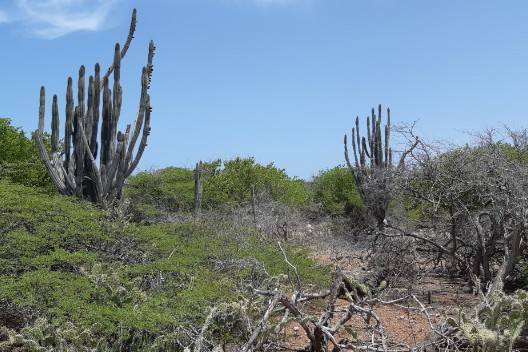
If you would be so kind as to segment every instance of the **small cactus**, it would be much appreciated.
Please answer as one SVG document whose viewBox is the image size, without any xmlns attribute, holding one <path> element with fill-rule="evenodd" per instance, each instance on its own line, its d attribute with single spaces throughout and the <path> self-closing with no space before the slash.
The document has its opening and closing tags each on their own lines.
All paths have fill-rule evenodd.
<svg viewBox="0 0 528 352">
<path fill-rule="evenodd" d="M 85 81 L 85 66 L 80 66 L 77 87 L 77 106 L 74 101 L 72 77 L 68 78 L 66 97 L 66 116 L 63 149 L 59 150 L 59 113 L 57 95 L 53 96 L 52 106 L 51 141 L 51 158 L 42 141 L 44 126 L 45 104 L 45 88 L 41 86 L 40 95 L 39 122 L 35 136 L 41 157 L 52 180 L 61 194 L 72 195 L 100 204 L 104 204 L 120 198 L 125 180 L 135 169 L 144 151 L 150 130 L 150 116 L 151 112 L 150 97 L 148 93 L 153 67 L 152 63 L 155 47 L 152 40 L 149 46 L 147 64 L 142 70 L 139 108 L 133 125 L 127 125 L 125 132 L 117 131 L 117 126 L 120 116 L 122 100 L 122 89 L 120 83 L 121 62 L 128 49 L 134 34 L 136 22 L 136 10 L 134 8 L 129 33 L 123 49 L 118 42 L 115 47 L 113 63 L 101 79 L 100 65 L 96 63 L 94 76 L 89 76 L 87 91 Z M 113 88 L 110 88 L 109 77 L 113 72 Z M 135 148 L 140 134 L 142 136 L 134 156 Z M 98 142 L 99 125 L 100 127 L 100 137 Z"/>
</svg>

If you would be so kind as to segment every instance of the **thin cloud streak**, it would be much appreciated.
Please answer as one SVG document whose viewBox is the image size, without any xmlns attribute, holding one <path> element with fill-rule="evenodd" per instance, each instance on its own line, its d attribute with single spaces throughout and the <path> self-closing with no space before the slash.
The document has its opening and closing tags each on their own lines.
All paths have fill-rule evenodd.
<svg viewBox="0 0 528 352">
<path fill-rule="evenodd" d="M 53 39 L 78 31 L 86 30 L 89 31 L 96 31 L 102 28 L 111 10 L 119 0 L 15 0 L 15 5 L 11 13 L 4 12 L 0 12 L 0 24 L 4 17 L 9 18 L 16 18 L 16 22 L 23 26 L 26 32 L 31 35 L 45 39 Z"/>
<path fill-rule="evenodd" d="M 12 22 L 11 21 L 9 17 L 5 11 L 1 11 L 0 9 L 0 24 Z"/>
<path fill-rule="evenodd" d="M 253 0 L 256 4 L 265 6 L 272 5 L 283 5 L 298 2 L 303 2 L 299 0 Z"/>
<path fill-rule="evenodd" d="M 263 7 L 274 6 L 278 6 L 294 4 L 300 4 L 309 2 L 311 0 L 231 0 L 229 1 L 241 4 L 252 4 Z"/>
</svg>

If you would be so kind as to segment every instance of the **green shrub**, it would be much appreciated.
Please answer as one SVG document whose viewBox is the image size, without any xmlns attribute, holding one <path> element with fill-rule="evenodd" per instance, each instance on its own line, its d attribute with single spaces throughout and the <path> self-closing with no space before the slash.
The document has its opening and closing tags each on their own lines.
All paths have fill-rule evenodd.
<svg viewBox="0 0 528 352">
<path fill-rule="evenodd" d="M 120 351 L 181 350 L 193 340 L 187 333 L 200 330 L 210 307 L 228 307 L 250 300 L 248 285 L 259 287 L 266 278 L 288 272 L 288 266 L 274 243 L 259 236 L 253 226 L 246 227 L 227 222 L 212 228 L 203 223 L 169 223 L 146 226 L 126 222 L 125 218 L 108 214 L 89 203 L 58 195 L 49 197 L 32 188 L 0 180 L 0 268 L 0 327 L 0 351 L 16 349 L 78 351 L 80 345 L 103 351 Z M 330 277 L 328 270 L 320 268 L 298 248 L 286 248 L 290 262 L 298 268 L 303 283 L 316 285 L 316 290 L 327 285 Z M 208 339 L 247 341 L 247 331 L 234 310 L 228 308 L 206 334 Z M 251 309 L 249 318 L 258 320 L 263 312 Z M 235 320 L 225 325 L 222 319 L 231 315 Z M 19 326 L 7 325 L 15 320 Z"/>
<path fill-rule="evenodd" d="M 366 209 L 363 204 L 356 188 L 352 174 L 345 167 L 339 166 L 333 167 L 335 168 L 320 171 L 313 179 L 314 198 L 315 202 L 320 203 L 326 213 L 336 216 L 346 215 L 349 216 L 361 216 L 366 213 Z"/>
<path fill-rule="evenodd" d="M 27 186 L 40 187 L 52 193 L 55 189 L 48 175 L 43 163 L 40 159 L 38 149 L 35 141 L 27 138 L 24 131 L 20 128 L 11 126 L 11 120 L 6 118 L 0 118 L 0 177 L 7 178 L 16 183 L 22 184 Z M 50 139 L 45 138 L 45 143 Z"/>
<path fill-rule="evenodd" d="M 203 207 L 207 209 L 213 209 L 225 206 L 237 207 L 249 204 L 251 197 L 251 188 L 255 187 L 255 194 L 258 200 L 273 200 L 290 206 L 303 207 L 310 203 L 312 199 L 312 194 L 305 181 L 289 178 L 285 171 L 276 167 L 271 163 L 265 166 L 257 163 L 254 158 L 236 158 L 228 161 L 215 160 L 211 162 L 203 163 Z M 172 213 L 192 211 L 194 204 L 194 170 L 173 167 L 147 172 L 141 172 L 129 178 L 124 194 L 130 203 L 136 221 L 157 221 Z"/>
<path fill-rule="evenodd" d="M 253 157 L 245 158 L 238 157 L 234 159 L 224 161 L 222 166 L 218 163 L 216 169 L 211 172 L 211 177 L 206 177 L 204 181 L 203 202 L 204 206 L 208 208 L 215 208 L 224 205 L 232 206 L 236 207 L 249 204 L 251 197 L 251 190 L 254 186 L 256 196 L 262 199 L 271 199 L 287 205 L 296 206 L 303 206 L 308 204 L 312 196 L 302 180 L 289 178 L 285 171 L 276 167 L 271 163 L 265 166 L 257 163 Z"/>
<path fill-rule="evenodd" d="M 125 197 L 129 201 L 136 220 L 157 219 L 168 213 L 185 212 L 191 211 L 193 207 L 194 197 L 194 171 L 183 168 L 169 167 L 160 170 L 145 172 L 141 172 L 134 176 L 129 177 L 125 192 Z"/>
</svg>

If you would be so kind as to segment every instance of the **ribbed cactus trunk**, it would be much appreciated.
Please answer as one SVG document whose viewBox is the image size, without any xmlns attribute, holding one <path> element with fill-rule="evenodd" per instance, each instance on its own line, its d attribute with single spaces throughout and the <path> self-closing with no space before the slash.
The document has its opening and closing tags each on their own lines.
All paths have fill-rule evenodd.
<svg viewBox="0 0 528 352">
<path fill-rule="evenodd" d="M 124 58 L 134 34 L 136 22 L 136 10 L 134 9 L 128 36 L 122 51 L 118 43 L 115 47 L 113 63 L 101 79 L 100 64 L 95 65 L 94 75 L 88 77 L 88 84 L 86 88 L 85 66 L 80 67 L 77 86 L 77 102 L 75 106 L 73 82 L 72 77 L 68 78 L 66 97 L 65 128 L 62 150 L 59 145 L 59 113 L 57 95 L 53 95 L 51 133 L 51 158 L 43 142 L 45 107 L 45 88 L 41 86 L 38 130 L 35 134 L 40 154 L 51 177 L 59 192 L 66 195 L 73 195 L 96 203 L 103 204 L 120 198 L 125 180 L 135 169 L 143 153 L 150 130 L 150 117 L 151 109 L 148 91 L 153 68 L 152 61 L 155 48 L 152 40 L 149 46 L 147 64 L 142 70 L 141 81 L 141 94 L 138 109 L 134 123 L 127 126 L 124 133 L 117 130 L 122 105 L 122 89 L 120 83 L 121 60 Z M 113 73 L 113 85 L 110 89 L 109 76 Z M 136 144 L 141 133 L 141 139 L 136 151 Z"/>
</svg>

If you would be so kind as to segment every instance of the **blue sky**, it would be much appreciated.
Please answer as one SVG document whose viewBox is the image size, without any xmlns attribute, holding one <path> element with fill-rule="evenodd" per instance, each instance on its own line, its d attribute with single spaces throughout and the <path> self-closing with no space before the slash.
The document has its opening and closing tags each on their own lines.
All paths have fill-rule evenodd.
<svg viewBox="0 0 528 352">
<path fill-rule="evenodd" d="M 150 93 L 153 107 L 151 136 L 139 168 L 143 170 L 173 166 L 192 167 L 197 160 L 253 156 L 261 163 L 273 162 L 292 176 L 308 179 L 320 170 L 344 163 L 342 137 L 350 131 L 356 114 L 364 119 L 372 107 L 380 103 L 391 108 L 393 122 L 417 123 L 416 132 L 424 138 L 449 140 L 462 143 L 470 139 L 461 132 L 507 125 L 514 128 L 527 128 L 526 99 L 528 95 L 528 2 L 523 0 L 500 1 L 480 0 L 118 0 L 3 0 L 0 5 L 0 33 L 3 48 L 0 61 L 3 68 L 0 90 L 0 116 L 12 118 L 12 124 L 28 131 L 36 130 L 40 85 L 46 86 L 48 107 L 46 126 L 50 124 L 51 94 L 59 95 L 59 110 L 63 119 L 67 76 L 75 77 L 82 63 L 90 74 L 96 61 L 105 69 L 112 61 L 114 44 L 126 39 L 132 8 L 138 8 L 138 21 L 135 38 L 123 63 L 122 82 L 124 93 L 120 129 L 133 120 L 139 97 L 141 67 L 145 64 L 149 40 L 153 38 L 157 47 Z"/>
</svg>

